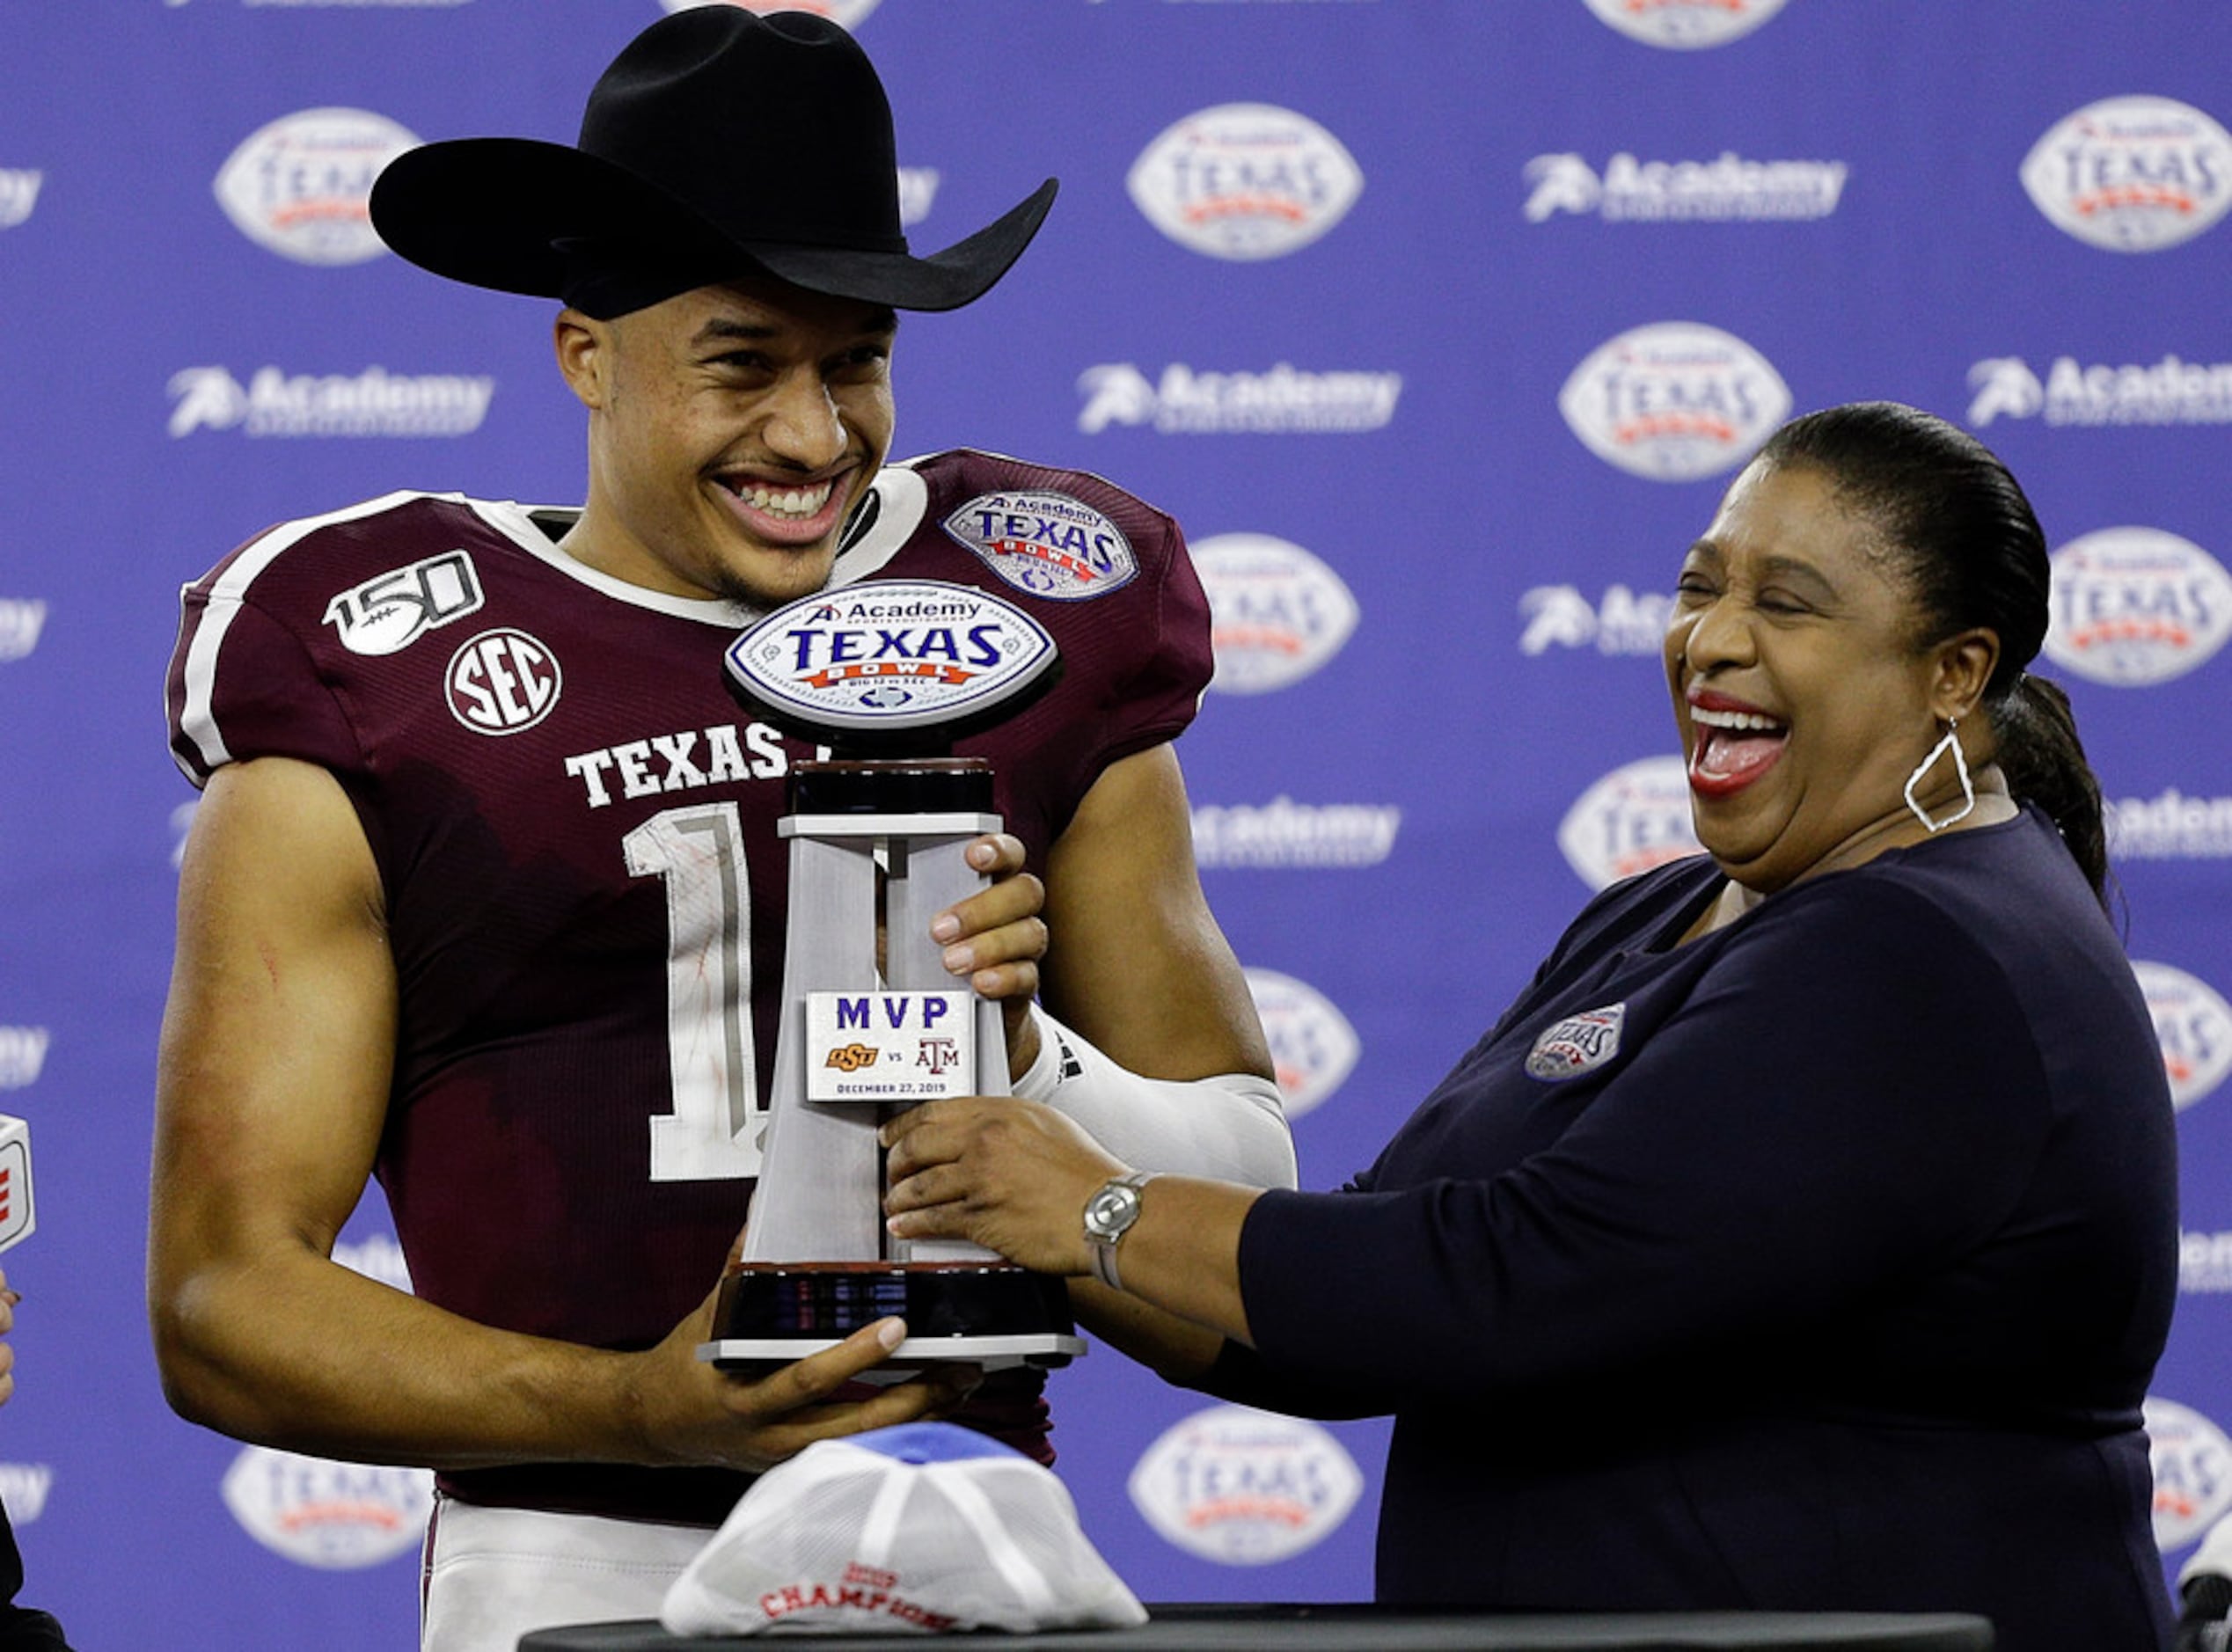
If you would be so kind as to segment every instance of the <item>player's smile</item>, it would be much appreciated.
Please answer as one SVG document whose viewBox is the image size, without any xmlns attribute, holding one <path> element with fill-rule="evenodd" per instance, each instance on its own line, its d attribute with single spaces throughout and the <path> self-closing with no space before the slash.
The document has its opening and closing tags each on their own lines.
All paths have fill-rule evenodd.
<svg viewBox="0 0 2232 1652">
<path fill-rule="evenodd" d="M 772 545 L 796 549 L 809 548 L 832 535 L 841 524 L 855 499 L 860 468 L 856 463 L 831 475 L 809 480 L 770 475 L 764 471 L 718 471 L 711 477 L 721 500 L 748 534 Z"/>
</svg>

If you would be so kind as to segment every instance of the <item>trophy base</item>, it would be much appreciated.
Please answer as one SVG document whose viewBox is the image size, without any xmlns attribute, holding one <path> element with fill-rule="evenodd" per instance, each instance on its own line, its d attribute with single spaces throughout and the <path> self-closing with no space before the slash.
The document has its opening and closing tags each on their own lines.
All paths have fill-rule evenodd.
<svg viewBox="0 0 2232 1652">
<path fill-rule="evenodd" d="M 1074 1329 L 1064 1281 L 1000 1263 L 846 1263 L 741 1264 L 723 1279 L 716 1305 L 714 1338 L 698 1348 L 697 1356 L 722 1370 L 755 1377 L 830 1347 L 860 1328 L 888 1316 L 904 1317 L 911 1334 L 860 1380 L 888 1384 L 933 1363 L 968 1363 L 990 1371 L 1022 1365 L 1057 1369 L 1086 1351 Z"/>
</svg>

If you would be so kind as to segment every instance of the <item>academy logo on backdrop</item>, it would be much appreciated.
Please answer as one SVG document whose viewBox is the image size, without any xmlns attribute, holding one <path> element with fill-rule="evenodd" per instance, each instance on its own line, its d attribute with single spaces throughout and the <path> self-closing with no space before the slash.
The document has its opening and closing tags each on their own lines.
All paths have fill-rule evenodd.
<svg viewBox="0 0 2232 1652">
<path fill-rule="evenodd" d="M 1402 814 L 1396 805 L 1303 805 L 1283 794 L 1266 806 L 1196 806 L 1191 812 L 1192 844 L 1196 866 L 1205 868 L 1362 867 L 1381 864 L 1391 853 Z"/>
<path fill-rule="evenodd" d="M 1553 648 L 1592 648 L 1606 655 L 1659 655 L 1674 600 L 1669 595 L 1636 593 L 1622 583 L 1608 586 L 1600 602 L 1593 604 L 1573 585 L 1533 587 L 1520 597 L 1519 612 L 1526 624 L 1519 644 L 1522 654 L 1533 658 Z"/>
<path fill-rule="evenodd" d="M 251 1445 L 241 1451 L 223 1478 L 221 1495 L 238 1524 L 265 1547 L 297 1564 L 332 1571 L 368 1568 L 419 1550 L 432 1507 L 433 1475 L 424 1469 L 342 1463 Z"/>
<path fill-rule="evenodd" d="M 36 647 L 49 610 L 44 599 L 0 599 L 0 663 L 26 658 Z"/>
<path fill-rule="evenodd" d="M 1251 967 L 1242 971 L 1265 1032 L 1284 1107 L 1290 1120 L 1309 1112 L 1333 1094 L 1353 1069 L 1360 1053 L 1360 1042 L 1352 1026 L 1332 1002 L 1305 982 L 1276 971 Z"/>
<path fill-rule="evenodd" d="M 2153 1481 L 2152 1524 L 2157 1547 L 2166 1553 L 2195 1541 L 2232 1506 L 2232 1443 L 2212 1420 L 2190 1407 L 2150 1395 L 2143 1402 L 2143 1425 L 2148 1436 Z"/>
<path fill-rule="evenodd" d="M 2175 1108 L 2181 1111 L 2204 1100 L 2220 1085 L 2232 1068 L 2232 1006 L 2206 982 L 2168 964 L 2134 960 L 2132 966 L 2142 990 L 2158 1040 Z"/>
<path fill-rule="evenodd" d="M 2141 95 L 2111 98 L 2086 106 L 2058 122 L 2038 139 L 2019 168 L 2021 181 L 2036 207 L 2055 226 L 2093 246 L 2122 252 L 2153 252 L 2186 242 L 2213 227 L 2232 207 L 2232 135 L 2204 112 L 2169 98 Z"/>
<path fill-rule="evenodd" d="M 1036 596 L 1072 602 L 1103 596 L 1129 583 L 1138 571 L 1136 555 L 1126 536 L 1110 518 L 1085 502 L 1064 493 L 998 493 L 972 499 L 950 515 L 942 525 L 948 535 L 974 553 L 1010 586 Z"/>
<path fill-rule="evenodd" d="M 1138 208 L 1166 236 L 1196 252 L 1233 261 L 1282 257 L 1315 241 L 1339 223 L 1362 193 L 1362 170 L 1336 137 L 1306 116 L 1274 105 L 1236 103 L 1204 109 L 1167 128 L 1138 157 L 1127 175 L 1127 188 Z"/>
<path fill-rule="evenodd" d="M 0 1027 L 0 1091 L 28 1087 L 39 1079 L 50 1042 L 49 1029 L 38 1027 Z"/>
<path fill-rule="evenodd" d="M 1579 153 L 1540 154 L 1526 164 L 1524 177 L 1529 190 L 1524 209 L 1527 222 L 1540 223 L 1561 214 L 1594 216 L 1615 223 L 1713 222 L 1802 222 L 1823 219 L 1835 211 L 1849 170 L 1844 162 L 1788 160 L 1753 161 L 1726 150 L 1714 161 L 1643 161 L 1624 150 L 1611 157 L 1600 176 Z"/>
<path fill-rule="evenodd" d="M 43 181 L 43 172 L 35 170 L 0 169 L 0 229 L 17 227 L 26 222 L 34 208 Z"/>
<path fill-rule="evenodd" d="M 1391 420 L 1403 381 L 1398 373 L 1301 371 L 1283 362 L 1265 372 L 1197 372 L 1184 364 L 1169 364 L 1155 382 L 1129 362 L 1094 366 L 1081 374 L 1077 385 L 1083 402 L 1077 426 L 1085 434 L 1097 434 L 1111 425 L 1148 426 L 1163 434 L 1294 434 L 1353 433 L 1382 428 Z"/>
<path fill-rule="evenodd" d="M 1782 9 L 1787 0 L 1585 0 L 1591 11 L 1612 27 L 1648 45 L 1672 49 L 1695 49 L 1722 46 L 1761 26 Z"/>
<path fill-rule="evenodd" d="M 1339 652 L 1360 618 L 1356 600 L 1338 574 L 1307 550 L 1271 535 L 1242 532 L 1212 536 L 1192 545 L 1192 559 L 1210 602 L 1215 669 L 1210 687 L 1223 692 L 1253 694 L 1280 690 L 1314 673 Z"/>
<path fill-rule="evenodd" d="M 348 107 L 325 107 L 302 111 L 270 122 L 247 137 L 225 162 L 214 183 L 216 196 L 232 223 L 250 239 L 274 252 L 303 263 L 335 266 L 362 262 L 386 251 L 370 226 L 367 202 L 373 180 L 389 161 L 420 141 L 412 132 L 382 114 Z"/>
<path fill-rule="evenodd" d="M 384 573 L 333 596 L 320 622 L 333 625 L 345 647 L 360 655 L 380 656 L 397 653 L 429 630 L 452 624 L 479 610 L 485 602 L 471 556 L 462 547 Z"/>
<path fill-rule="evenodd" d="M 1667 862 L 1701 852 L 1694 828 L 1685 759 L 1679 756 L 1650 757 L 1621 766 L 1598 779 L 1570 806 L 1557 830 L 1557 843 L 1570 865 L 1591 888 L 1599 889 Z"/>
<path fill-rule="evenodd" d="M 2157 363 L 2083 364 L 2067 355 L 2055 358 L 2043 383 L 2021 357 L 1990 358 L 1973 364 L 1968 380 L 1972 395 L 1967 422 L 1980 429 L 2000 419 L 2040 418 L 2049 426 L 2208 425 L 2232 422 L 2232 362 L 2202 365 L 2167 354 Z"/>
<path fill-rule="evenodd" d="M 1128 1489 L 1135 1507 L 1162 1538 L 1189 1553 L 1226 1565 L 1260 1565 L 1286 1560 L 1312 1547 L 1341 1526 L 1363 1489 L 1363 1477 L 1351 1456 L 1328 1431 L 1314 1422 L 1228 1405 L 1198 1411 L 1163 1433 L 1143 1454 L 1129 1478 Z"/>
<path fill-rule="evenodd" d="M 499 628 L 477 634 L 457 650 L 444 673 L 447 704 L 460 724 L 478 734 L 500 736 L 522 731 L 540 722 L 556 704 L 561 689 L 561 672 L 555 656 L 536 638 L 513 628 Z"/>
<path fill-rule="evenodd" d="M 763 15 L 779 11 L 801 11 L 829 18 L 849 30 L 853 28 L 875 9 L 878 0 L 659 0 L 664 10 L 672 13 L 712 4 L 730 4 Z"/>
<path fill-rule="evenodd" d="M 1593 453 L 1625 471 L 1656 481 L 1681 482 L 1715 476 L 1741 464 L 1789 413 L 1791 393 L 1772 364 L 1739 338 L 1701 323 L 1664 322 L 1630 329 L 1598 347 L 1574 369 L 1559 393 L 1558 406 L 1570 429 Z"/>
<path fill-rule="evenodd" d="M 2232 796 L 2188 797 L 2172 786 L 2151 799 L 2132 798 L 2104 800 L 2104 814 L 2109 852 L 2118 859 L 2186 859 L 2232 858 Z"/>
<path fill-rule="evenodd" d="M 2052 559 L 2051 618 L 2043 649 L 2052 660 L 2086 678 L 2115 686 L 2147 686 L 2171 680 L 2204 665 L 2232 634 L 2232 576 L 2206 551 L 2174 534 L 2148 527 L 2123 526 L 2101 530 L 2072 541 L 2056 552 Z"/>
<path fill-rule="evenodd" d="M 191 367 L 172 376 L 167 391 L 175 403 L 167 428 L 175 439 L 202 430 L 238 430 L 251 437 L 455 437 L 479 430 L 493 397 L 494 379 L 487 376 L 393 375 L 376 365 L 357 375 L 288 375 L 277 367 L 265 366 L 244 387 L 225 367 Z"/>
</svg>

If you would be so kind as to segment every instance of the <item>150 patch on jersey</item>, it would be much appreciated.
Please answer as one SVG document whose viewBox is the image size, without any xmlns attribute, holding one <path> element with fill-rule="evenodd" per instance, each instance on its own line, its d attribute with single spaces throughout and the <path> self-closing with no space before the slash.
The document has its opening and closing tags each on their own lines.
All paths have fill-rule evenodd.
<svg viewBox="0 0 2232 1652">
<path fill-rule="evenodd" d="M 1121 529 L 1105 515 L 1071 495 L 1055 493 L 1020 492 L 979 495 L 952 513 L 942 524 L 948 535 L 974 552 L 1009 585 L 1036 596 L 1067 601 L 1088 599 L 1121 588 L 1136 575 L 1138 565 L 1132 547 Z"/>
<path fill-rule="evenodd" d="M 1578 1012 L 1560 1020 L 1536 1039 L 1526 1058 L 1524 1071 L 1535 1078 L 1554 1082 L 1579 1077 L 1609 1064 L 1619 1053 L 1626 1007 L 1625 1001 Z"/>
<path fill-rule="evenodd" d="M 361 655 L 384 655 L 397 653 L 429 630 L 452 623 L 481 609 L 484 599 L 471 556 L 460 547 L 380 574 L 333 596 L 322 621 L 334 625 L 345 647 Z"/>
</svg>

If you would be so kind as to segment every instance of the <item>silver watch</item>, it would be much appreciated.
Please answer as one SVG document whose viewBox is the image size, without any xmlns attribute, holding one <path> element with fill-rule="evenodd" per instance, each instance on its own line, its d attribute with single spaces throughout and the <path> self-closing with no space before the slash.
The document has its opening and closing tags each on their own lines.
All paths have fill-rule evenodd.
<svg viewBox="0 0 2232 1652">
<path fill-rule="evenodd" d="M 1139 1217 L 1142 1188 L 1157 1173 L 1136 1172 L 1105 1181 L 1087 1202 L 1083 1212 L 1084 1233 L 1089 1246 L 1094 1278 L 1112 1289 L 1121 1290 L 1116 1259 L 1117 1244 Z"/>
</svg>

